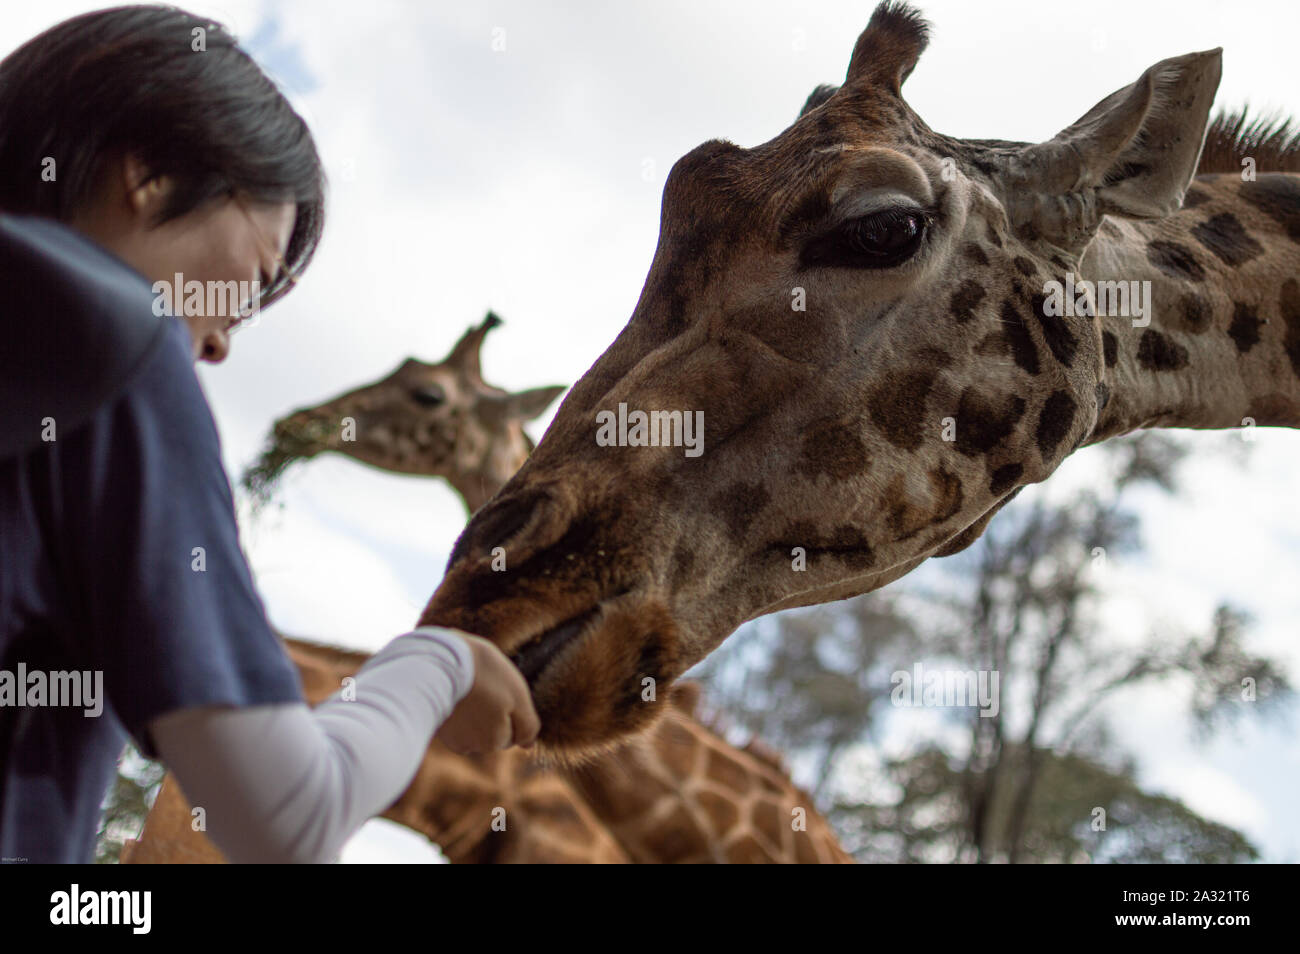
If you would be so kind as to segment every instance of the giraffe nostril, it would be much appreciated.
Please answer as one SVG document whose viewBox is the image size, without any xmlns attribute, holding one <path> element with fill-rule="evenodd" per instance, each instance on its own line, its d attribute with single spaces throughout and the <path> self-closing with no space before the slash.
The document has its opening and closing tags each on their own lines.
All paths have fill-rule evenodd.
<svg viewBox="0 0 1300 954">
<path fill-rule="evenodd" d="M 545 491 L 534 491 L 504 499 L 492 505 L 472 521 L 455 545 L 449 561 L 449 567 L 472 555 L 488 556 L 495 547 L 503 546 L 522 531 L 549 499 Z"/>
</svg>

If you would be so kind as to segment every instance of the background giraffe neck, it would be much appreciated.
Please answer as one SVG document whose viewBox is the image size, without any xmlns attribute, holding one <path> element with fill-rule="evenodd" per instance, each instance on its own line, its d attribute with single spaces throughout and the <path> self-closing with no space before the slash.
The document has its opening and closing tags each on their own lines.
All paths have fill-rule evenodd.
<svg viewBox="0 0 1300 954">
<path fill-rule="evenodd" d="M 840 845 L 828 822 L 817 810 L 810 795 L 792 782 L 777 753 L 756 740 L 739 750 L 693 715 L 701 687 L 695 683 L 678 683 L 672 701 L 652 730 L 622 745 L 616 759 L 606 758 L 573 768 L 566 774 L 636 863 L 853 863 L 853 858 Z"/>
<path fill-rule="evenodd" d="M 1300 426 L 1300 199 L 1300 175 L 1260 174 L 1257 182 L 1243 183 L 1237 175 L 1204 175 L 1194 180 L 1182 211 L 1166 219 L 1142 224 L 1107 218 L 1079 266 L 1083 279 L 1150 283 L 1150 325 L 1136 328 L 1128 316 L 1102 317 L 1108 399 L 1088 444 L 1142 427 L 1239 428 L 1250 418 L 1257 425 Z"/>
<path fill-rule="evenodd" d="M 430 468 L 426 476 L 433 477 L 443 476 L 460 497 L 460 502 L 465 504 L 465 513 L 471 517 L 506 484 L 507 477 L 520 469 L 528 458 L 528 451 L 516 452 L 495 448 L 489 448 L 489 456 L 475 468 L 452 467 L 444 468 Z M 500 455 L 500 459 L 495 459 L 493 454 Z"/>
<path fill-rule="evenodd" d="M 499 483 L 476 473 L 463 473 L 453 468 L 452 472 L 446 475 L 446 479 L 461 499 L 466 508 L 467 514 L 471 516 L 488 502 L 499 488 Z"/>
</svg>

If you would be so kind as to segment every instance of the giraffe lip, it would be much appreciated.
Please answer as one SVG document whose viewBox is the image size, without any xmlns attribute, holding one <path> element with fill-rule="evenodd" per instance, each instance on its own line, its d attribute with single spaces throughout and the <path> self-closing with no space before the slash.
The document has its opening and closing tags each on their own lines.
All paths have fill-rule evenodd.
<svg viewBox="0 0 1300 954">
<path fill-rule="evenodd" d="M 510 658 L 520 670 L 531 687 L 548 665 L 585 630 L 601 609 L 598 605 L 533 637 L 515 651 Z"/>
</svg>

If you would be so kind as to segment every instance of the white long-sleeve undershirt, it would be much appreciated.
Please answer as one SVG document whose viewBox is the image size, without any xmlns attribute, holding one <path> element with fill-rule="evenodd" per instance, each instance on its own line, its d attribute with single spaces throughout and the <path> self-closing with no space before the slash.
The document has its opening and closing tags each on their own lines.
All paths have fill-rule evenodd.
<svg viewBox="0 0 1300 954">
<path fill-rule="evenodd" d="M 366 662 L 356 674 L 354 701 L 337 693 L 312 709 L 301 703 L 237 707 L 199 707 L 171 712 L 148 723 L 159 757 L 174 774 L 190 803 L 205 810 L 208 835 L 231 862 L 335 862 L 345 841 L 367 821 L 391 805 L 411 782 L 434 733 L 474 684 L 474 661 L 468 642 L 456 631 L 435 627 L 421 627 L 394 639 Z"/>
</svg>

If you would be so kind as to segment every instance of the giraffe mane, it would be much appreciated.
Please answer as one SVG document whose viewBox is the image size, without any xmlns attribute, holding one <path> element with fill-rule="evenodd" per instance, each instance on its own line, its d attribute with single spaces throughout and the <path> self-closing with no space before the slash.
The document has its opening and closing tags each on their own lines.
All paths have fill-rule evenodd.
<svg viewBox="0 0 1300 954">
<path fill-rule="evenodd" d="M 1300 130 L 1289 116 L 1262 117 L 1249 115 L 1247 106 L 1233 111 L 1221 111 L 1215 115 L 1207 129 L 1205 141 L 1196 174 L 1240 173 L 1244 157 L 1254 158 L 1258 171 L 1292 172 L 1300 170 Z M 797 116 L 801 117 L 822 105 L 840 88 L 831 84 L 820 84 L 810 94 Z"/>
<path fill-rule="evenodd" d="M 800 117 L 820 106 L 838 91 L 838 86 L 831 84 L 819 84 L 809 95 L 798 115 Z"/>
<path fill-rule="evenodd" d="M 1300 172 L 1300 129 L 1296 129 L 1292 119 L 1286 116 L 1264 117 L 1248 115 L 1248 107 L 1237 110 L 1217 113 L 1208 128 L 1197 174 L 1226 173 L 1241 173 L 1243 159 L 1254 158 L 1257 171 Z"/>
</svg>

